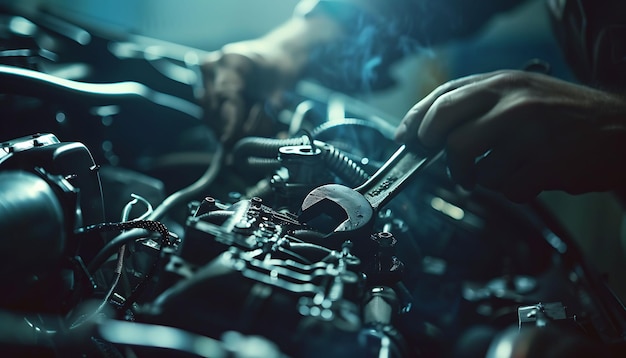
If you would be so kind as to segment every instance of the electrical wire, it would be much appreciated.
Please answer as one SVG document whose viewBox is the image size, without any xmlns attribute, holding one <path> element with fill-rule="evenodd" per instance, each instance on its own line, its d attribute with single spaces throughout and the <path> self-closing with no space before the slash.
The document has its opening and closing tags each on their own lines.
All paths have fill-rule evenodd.
<svg viewBox="0 0 626 358">
<path fill-rule="evenodd" d="M 76 233 L 81 234 L 95 231 L 100 232 L 105 231 L 126 230 L 139 228 L 140 229 L 144 229 L 152 232 L 156 232 L 160 234 L 162 243 L 166 245 L 171 245 L 170 236 L 170 232 L 164 224 L 158 221 L 150 220 L 134 220 L 132 221 L 109 223 L 101 223 L 87 226 L 76 230 Z"/>
<path fill-rule="evenodd" d="M 219 144 L 214 155 L 214 160 L 202 176 L 192 184 L 172 194 L 153 210 L 149 202 L 137 195 L 132 194 L 133 200 L 126 205 L 123 211 L 122 222 L 118 223 L 104 223 L 93 225 L 77 230 L 77 233 L 111 230 L 120 230 L 124 231 L 106 244 L 96 255 L 88 266 L 89 272 L 94 273 L 117 249 L 118 253 L 118 259 L 115 271 L 115 276 L 109 290 L 98 308 L 89 316 L 71 325 L 70 329 L 76 328 L 96 317 L 103 310 L 118 284 L 123 271 L 123 259 L 125 251 L 125 245 L 136 240 L 147 237 L 147 231 L 159 232 L 161 238 L 159 254 L 148 274 L 135 288 L 127 299 L 127 303 L 132 301 L 141 294 L 147 283 L 156 271 L 163 248 L 173 244 L 170 240 L 171 234 L 161 222 L 157 221 L 166 215 L 170 210 L 178 205 L 195 197 L 212 184 L 220 170 L 223 159 L 223 147 Z M 146 204 L 147 210 L 138 220 L 126 221 L 134 204 L 140 200 Z"/>
<path fill-rule="evenodd" d="M 88 266 L 88 271 L 94 273 L 113 254 L 118 250 L 118 260 L 116 266 L 114 278 L 107 293 L 99 306 L 92 314 L 73 323 L 69 329 L 75 329 L 90 321 L 99 315 L 105 307 L 118 284 L 123 271 L 123 260 L 126 244 L 148 236 L 148 231 L 157 232 L 161 235 L 160 246 L 160 251 L 165 247 L 173 244 L 170 239 L 171 233 L 167 230 L 166 226 L 157 220 L 162 218 L 174 207 L 198 195 L 212 183 L 219 172 L 223 158 L 223 148 L 219 144 L 212 164 L 199 179 L 189 186 L 178 191 L 166 198 L 154 211 L 149 203 L 139 196 L 132 194 L 133 200 L 125 206 L 122 217 L 123 221 L 119 223 L 104 223 L 93 225 L 77 230 L 77 233 L 82 233 L 96 231 L 119 230 L 124 231 L 106 244 L 91 261 Z M 126 301 L 131 301 L 140 294 L 149 280 L 156 271 L 161 254 L 159 251 L 158 259 L 154 262 L 150 271 L 146 276 L 134 289 Z M 147 207 L 147 211 L 138 220 L 126 221 L 134 204 L 141 200 Z"/>
<path fill-rule="evenodd" d="M 140 218 L 144 217 L 150 214 L 152 210 L 151 205 L 144 199 L 134 194 L 130 195 L 134 198 L 124 208 L 122 215 L 122 222 L 118 223 L 105 223 L 93 225 L 77 230 L 77 233 L 81 233 L 95 231 L 100 231 L 135 228 L 142 228 L 146 230 L 155 231 L 161 233 L 161 247 L 171 244 L 169 241 L 169 232 L 163 223 L 153 221 L 143 220 L 126 221 L 134 204 L 140 200 L 146 204 L 147 210 Z M 132 240 L 125 240 L 118 244 L 113 245 L 107 250 L 101 250 L 102 258 L 96 257 L 91 263 L 97 262 L 97 266 L 90 271 L 93 272 L 111 255 L 105 254 L 112 250 L 117 249 L 117 261 L 114 273 L 114 277 L 107 292 L 102 299 L 98 307 L 90 314 L 81 316 L 69 326 L 69 330 L 81 327 L 86 323 L 92 321 L 100 315 L 104 310 L 120 281 L 123 271 L 126 243 Z M 135 238 L 131 235 L 130 238 Z"/>
<path fill-rule="evenodd" d="M 132 207 L 140 201 L 146 206 L 146 212 L 139 217 L 133 220 L 143 220 L 154 211 L 152 206 L 149 201 L 142 197 L 136 194 L 131 193 L 132 200 L 128 203 L 125 206 L 122 213 L 122 221 L 128 221 Z"/>
<path fill-rule="evenodd" d="M 96 255 L 87 266 L 88 271 L 91 273 L 95 272 L 101 265 L 123 245 L 130 242 L 144 238 L 149 237 L 149 231 L 146 229 L 133 229 L 124 232 L 117 236 L 107 243 L 105 245 Z"/>
<path fill-rule="evenodd" d="M 221 168 L 224 156 L 222 144 L 218 144 L 214 154 L 214 159 L 212 163 L 199 179 L 192 184 L 170 195 L 148 215 L 141 221 L 135 221 L 127 223 L 119 223 L 117 229 L 123 230 L 132 229 L 117 236 L 107 243 L 96 255 L 91 261 L 88 266 L 89 272 L 93 272 L 98 268 L 122 245 L 131 241 L 147 237 L 146 230 L 134 229 L 131 223 L 144 222 L 151 222 L 158 223 L 158 220 L 164 217 L 172 208 L 201 194 L 206 188 L 212 184 Z M 104 229 L 103 224 L 98 224 L 88 229 L 93 230 L 100 226 L 100 229 Z M 169 231 L 164 236 L 164 232 L 160 232 L 162 237 L 166 242 L 169 235 Z"/>
<path fill-rule="evenodd" d="M 165 245 L 166 238 L 170 233 L 164 225 L 158 222 L 141 220 L 152 212 L 152 207 L 148 201 L 137 195 L 131 193 L 132 200 L 125 205 L 122 214 L 122 222 L 118 223 L 108 223 L 90 226 L 82 229 L 85 232 L 95 230 L 105 230 L 122 228 L 127 227 L 140 227 L 159 232 L 162 236 L 161 245 Z M 91 314 L 82 316 L 70 325 L 68 329 L 76 329 L 82 326 L 86 323 L 92 321 L 96 318 L 103 312 L 116 289 L 124 272 L 123 270 L 126 244 L 125 242 L 118 249 L 116 266 L 114 272 L 114 277 L 107 292 L 102 299 L 100 304 Z M 137 219 L 132 221 L 128 221 L 132 207 L 141 200 L 147 206 L 147 211 Z"/>
</svg>

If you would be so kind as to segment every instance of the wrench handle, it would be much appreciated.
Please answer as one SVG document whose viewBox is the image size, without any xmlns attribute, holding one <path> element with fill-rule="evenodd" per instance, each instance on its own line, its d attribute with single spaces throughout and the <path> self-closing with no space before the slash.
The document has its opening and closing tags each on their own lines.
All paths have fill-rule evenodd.
<svg viewBox="0 0 626 358">
<path fill-rule="evenodd" d="M 441 156 L 442 150 L 434 153 L 412 146 L 409 148 L 406 144 L 399 147 L 393 155 L 375 173 L 372 177 L 363 184 L 354 189 L 364 196 L 371 205 L 375 212 L 380 208 L 387 204 L 418 172 L 425 168 L 432 162 Z"/>
</svg>

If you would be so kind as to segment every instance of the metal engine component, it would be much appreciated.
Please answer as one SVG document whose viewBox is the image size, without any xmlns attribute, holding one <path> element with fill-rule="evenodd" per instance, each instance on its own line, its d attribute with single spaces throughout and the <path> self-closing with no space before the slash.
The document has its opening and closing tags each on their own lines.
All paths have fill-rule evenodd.
<svg viewBox="0 0 626 358">
<path fill-rule="evenodd" d="M 59 175 L 75 187 L 80 188 L 79 203 L 79 209 L 76 213 L 75 221 L 78 226 L 95 224 L 104 221 L 103 200 L 98 168 L 89 150 L 84 144 L 77 142 L 61 142 L 54 134 L 48 133 L 44 134 L 38 133 L 32 135 L 7 141 L 0 144 L 0 169 L 5 170 L 11 169 L 16 170 L 23 170 L 31 172 L 38 168 L 44 168 L 50 175 Z"/>
<path fill-rule="evenodd" d="M 27 304 L 19 303 L 26 291 L 38 281 L 45 279 L 50 268 L 57 266 L 65 249 L 66 243 L 66 232 L 64 211 L 52 187 L 42 178 L 32 173 L 20 171 L 9 171 L 0 173 L 0 196 L 2 200 L 0 204 L 0 231 L 2 235 L 0 242 L 0 276 L 8 278 L 4 284 L 8 289 L 0 298 L 0 307 L 20 307 L 33 310 L 33 301 Z M 39 304 L 34 308 L 42 308 Z"/>
<path fill-rule="evenodd" d="M 165 271 L 185 278 L 166 289 L 151 303 L 139 312 L 138 319 L 155 323 L 160 322 L 212 336 L 224 331 L 234 331 L 263 336 L 278 344 L 282 351 L 291 356 L 342 356 L 348 351 L 361 351 L 364 357 L 377 347 L 361 343 L 359 336 L 378 329 L 365 323 L 386 323 L 371 318 L 363 322 L 360 310 L 361 300 L 365 298 L 366 278 L 360 268 L 375 265 L 361 261 L 353 252 L 371 249 L 373 241 L 368 240 L 364 243 L 338 240 L 324 237 L 298 221 L 294 215 L 275 211 L 264 205 L 258 197 L 222 209 L 210 198 L 202 203 L 210 208 L 207 212 L 198 211 L 187 220 L 188 229 L 180 254 L 171 256 Z M 387 316 L 388 324 L 394 309 L 381 310 L 375 303 L 380 295 L 376 293 L 368 299 L 370 316 Z M 332 338 L 335 345 L 331 348 L 319 343 Z M 317 240 L 303 241 L 299 237 L 308 235 L 317 236 Z M 221 294 L 215 294 L 209 287 L 220 287 Z M 387 337 L 383 329 L 373 336 Z M 204 308 L 191 309 L 190 305 L 201 304 Z M 222 224 L 224 212 L 229 212 L 229 217 Z M 271 327 L 267 325 L 268 320 L 274 321 Z M 202 252 L 202 258 L 195 253 Z"/>
<path fill-rule="evenodd" d="M 84 144 L 77 142 L 60 142 L 54 134 L 35 134 L 0 143 L 0 186 L 2 201 L 2 223 L 0 227 L 2 234 L 2 251 L 6 256 L 3 262 L 2 274 L 7 277 L 9 293 L 0 299 L 0 307 L 39 312 L 57 312 L 64 301 L 71 301 L 67 296 L 77 276 L 72 272 L 71 256 L 82 255 L 86 260 L 94 253 L 84 249 L 74 231 L 85 224 L 101 223 L 104 218 L 102 195 L 97 167 L 89 151 Z"/>
</svg>

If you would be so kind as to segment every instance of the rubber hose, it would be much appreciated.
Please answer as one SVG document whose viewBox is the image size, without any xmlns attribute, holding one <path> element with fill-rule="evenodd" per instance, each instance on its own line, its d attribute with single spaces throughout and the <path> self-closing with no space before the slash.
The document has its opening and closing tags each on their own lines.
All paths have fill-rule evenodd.
<svg viewBox="0 0 626 358">
<path fill-rule="evenodd" d="M 237 142 L 234 147 L 233 150 L 235 162 L 242 162 L 242 158 L 256 157 L 267 158 L 277 158 L 279 148 L 286 146 L 303 145 L 309 142 L 307 138 L 302 137 L 282 139 L 258 137 L 246 137 Z"/>
<path fill-rule="evenodd" d="M 328 144 L 322 154 L 322 158 L 330 170 L 351 186 L 357 186 L 369 179 L 370 175 L 358 164 L 349 158 L 338 149 Z"/>
<path fill-rule="evenodd" d="M 273 172 L 279 169 L 282 165 L 281 161 L 275 157 L 274 159 L 270 158 L 248 157 L 245 161 L 247 170 L 254 170 L 255 172 L 259 172 L 264 173 Z"/>
</svg>

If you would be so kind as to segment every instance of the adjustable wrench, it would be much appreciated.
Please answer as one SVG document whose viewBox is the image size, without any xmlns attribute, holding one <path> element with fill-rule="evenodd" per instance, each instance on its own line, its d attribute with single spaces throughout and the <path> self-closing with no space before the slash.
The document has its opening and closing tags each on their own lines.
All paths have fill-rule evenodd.
<svg viewBox="0 0 626 358">
<path fill-rule="evenodd" d="M 402 145 L 369 180 L 356 188 L 351 188 L 338 184 L 326 184 L 312 190 L 303 200 L 299 220 L 306 223 L 321 215 L 327 215 L 337 220 L 343 220 L 332 232 L 352 232 L 364 228 L 373 223 L 375 216 L 379 209 L 385 205 L 419 172 L 439 157 L 443 151 L 434 153 L 412 146 Z"/>
</svg>

